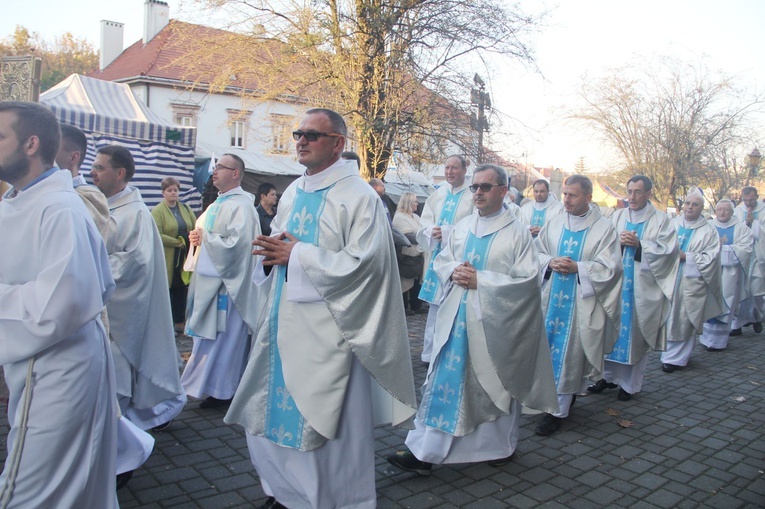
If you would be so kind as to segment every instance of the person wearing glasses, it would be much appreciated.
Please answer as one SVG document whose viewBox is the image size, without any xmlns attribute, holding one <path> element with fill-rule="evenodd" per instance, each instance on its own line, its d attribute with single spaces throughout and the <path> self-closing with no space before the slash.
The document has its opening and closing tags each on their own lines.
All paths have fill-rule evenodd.
<svg viewBox="0 0 765 509">
<path fill-rule="evenodd" d="M 119 145 L 109 145 L 99 149 L 91 169 L 92 180 L 107 198 L 111 217 L 115 225 L 106 244 L 116 288 L 107 306 L 111 343 L 116 375 L 118 400 L 122 415 L 143 430 L 163 427 L 181 412 L 186 402 L 186 395 L 180 383 L 178 367 L 180 360 L 176 345 L 167 280 L 167 272 L 162 242 L 152 215 L 142 199 L 140 191 L 129 184 L 135 172 L 135 162 L 129 150 Z"/>
<path fill-rule="evenodd" d="M 194 253 L 194 269 L 190 286 L 186 331 L 193 339 L 192 352 L 181 378 L 183 386 L 189 396 L 202 400 L 199 408 L 214 408 L 229 404 L 241 379 L 249 352 L 249 330 L 255 329 L 259 310 L 259 288 L 251 283 L 255 259 L 250 255 L 252 239 L 261 233 L 259 218 L 254 206 L 254 196 L 242 189 L 241 183 L 245 170 L 243 159 L 233 154 L 224 154 L 213 168 L 212 180 L 219 193 L 217 198 L 197 220 L 196 228 L 189 233 L 190 244 L 197 248 Z"/>
<path fill-rule="evenodd" d="M 433 266 L 445 289 L 445 297 L 438 312 L 433 360 L 423 387 L 423 394 L 415 422 L 415 429 L 409 432 L 405 442 L 408 449 L 388 456 L 389 463 L 404 470 L 428 476 L 434 464 L 462 463 L 488 461 L 494 467 L 509 462 L 518 442 L 521 405 L 550 412 L 558 409 L 549 348 L 546 342 L 542 319 L 538 252 L 527 229 L 503 202 L 507 190 L 508 176 L 503 167 L 487 164 L 475 168 L 470 189 L 476 211 L 458 222 Z"/>
<path fill-rule="evenodd" d="M 426 270 L 423 279 L 419 296 L 420 300 L 425 301 L 430 305 L 423 339 L 422 362 L 431 363 L 433 344 L 433 338 L 438 307 L 443 295 L 443 289 L 436 273 L 433 268 L 433 262 L 442 249 L 456 223 L 473 212 L 473 202 L 467 189 L 469 184 L 466 180 L 467 166 L 466 157 L 459 155 L 453 155 L 446 158 L 444 173 L 446 182 L 427 198 L 421 218 L 422 226 L 417 235 L 418 244 L 425 249 Z"/>
<path fill-rule="evenodd" d="M 546 179 L 539 179 L 534 182 L 532 187 L 533 191 L 534 201 L 530 201 L 521 206 L 520 215 L 521 221 L 528 226 L 529 230 L 533 237 L 537 237 L 543 225 L 554 217 L 564 212 L 563 205 L 550 193 L 549 184 Z"/>
<path fill-rule="evenodd" d="M 224 421 L 239 424 L 245 428 L 250 456 L 269 498 L 262 507 L 283 508 L 372 507 L 376 505 L 373 397 L 386 399 L 374 407 L 391 410 L 382 420 L 395 424 L 410 423 L 416 408 L 408 335 L 394 248 L 382 201 L 371 187 L 360 177 L 356 162 L 341 159 L 347 133 L 344 119 L 331 109 L 309 109 L 293 134 L 299 164 L 306 166 L 306 172 L 285 190 L 272 225 L 272 236 L 257 236 L 253 254 L 261 257 L 253 280 L 261 285 L 268 296 L 245 373 Z M 267 278 L 259 265 L 273 267 Z"/>
<path fill-rule="evenodd" d="M 675 282 L 679 265 L 677 235 L 668 216 L 654 207 L 650 200 L 652 193 L 652 180 L 644 175 L 635 175 L 629 179 L 627 185 L 628 207 L 617 210 L 611 217 L 619 237 L 624 275 L 624 282 L 621 293 L 621 325 L 616 343 L 611 353 L 606 356 L 603 378 L 587 388 L 587 392 L 599 394 L 606 390 L 619 388 L 616 398 L 625 402 L 641 390 L 650 350 L 666 350 L 666 324 L 675 290 Z"/>
<path fill-rule="evenodd" d="M 546 413 L 535 430 L 538 435 L 547 436 L 556 433 L 567 416 L 577 394 L 586 388 L 588 378 L 601 379 L 604 366 L 604 355 L 610 352 L 616 339 L 620 321 L 623 270 L 618 236 L 612 222 L 602 216 L 598 208 L 590 206 L 592 198 L 592 182 L 584 175 L 572 175 L 566 180 L 562 191 L 565 213 L 554 217 L 543 226 L 536 240 L 540 255 L 540 273 L 543 277 L 542 290 L 542 308 L 551 355 L 558 396 L 559 411 Z"/>
<path fill-rule="evenodd" d="M 667 324 L 667 349 L 661 356 L 662 370 L 668 374 L 687 366 L 698 336 L 703 330 L 703 325 L 705 321 L 720 315 L 724 309 L 722 290 L 722 269 L 720 259 L 721 246 L 717 230 L 702 214 L 704 207 L 704 198 L 702 192 L 694 186 L 685 198 L 682 214 L 673 219 L 672 223 L 677 231 L 680 266 L 677 273 L 676 288 Z"/>
</svg>

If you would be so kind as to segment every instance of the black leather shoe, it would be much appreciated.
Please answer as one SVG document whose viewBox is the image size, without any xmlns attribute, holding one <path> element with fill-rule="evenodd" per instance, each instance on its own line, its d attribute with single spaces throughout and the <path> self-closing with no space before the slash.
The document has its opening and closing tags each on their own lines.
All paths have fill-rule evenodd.
<svg viewBox="0 0 765 509">
<path fill-rule="evenodd" d="M 755 333 L 761 333 L 763 329 L 762 323 L 760 322 L 755 322 L 753 325 L 753 329 Z"/>
<path fill-rule="evenodd" d="M 219 399 L 212 397 L 208 397 L 203 400 L 199 403 L 199 408 L 216 408 L 229 405 L 233 399 Z"/>
<path fill-rule="evenodd" d="M 432 463 L 424 462 L 415 457 L 414 454 L 409 451 L 397 451 L 397 452 L 386 457 L 387 461 L 392 465 L 402 470 L 419 474 L 420 475 L 430 475 L 432 467 Z"/>
<path fill-rule="evenodd" d="M 587 387 L 587 391 L 591 393 L 598 394 L 602 393 L 605 389 L 613 389 L 618 387 L 616 384 L 610 383 L 605 380 L 606 379 L 601 379 L 594 384 Z"/>
<path fill-rule="evenodd" d="M 562 419 L 554 416 L 550 414 L 545 414 L 543 418 L 541 423 L 535 428 L 535 433 L 542 436 L 550 436 L 560 430 L 561 424 Z"/>
<path fill-rule="evenodd" d="M 268 498 L 265 503 L 257 508 L 258 509 L 288 509 L 283 505 L 276 501 L 277 500 L 273 497 L 268 497 Z"/>
<path fill-rule="evenodd" d="M 621 401 L 627 401 L 631 399 L 632 395 L 626 391 L 622 388 L 620 388 L 619 393 L 618 391 L 617 399 Z"/>
<path fill-rule="evenodd" d="M 742 334 L 742 330 L 740 327 L 736 329 L 732 329 L 729 334 L 729 337 L 741 336 Z"/>
<path fill-rule="evenodd" d="M 722 348 L 708 347 L 707 347 L 707 351 L 712 352 L 720 352 L 726 350 Z"/>
<path fill-rule="evenodd" d="M 133 474 L 133 470 L 125 472 L 116 475 L 116 491 L 126 486 L 131 478 Z"/>
<path fill-rule="evenodd" d="M 161 424 L 152 428 L 153 433 L 154 432 L 161 432 L 167 430 L 170 426 L 172 424 L 173 420 L 172 419 L 163 424 Z"/>
<path fill-rule="evenodd" d="M 663 363 L 662 366 L 662 370 L 667 373 L 671 373 L 682 368 L 682 366 L 673 365 L 671 364 Z"/>
</svg>

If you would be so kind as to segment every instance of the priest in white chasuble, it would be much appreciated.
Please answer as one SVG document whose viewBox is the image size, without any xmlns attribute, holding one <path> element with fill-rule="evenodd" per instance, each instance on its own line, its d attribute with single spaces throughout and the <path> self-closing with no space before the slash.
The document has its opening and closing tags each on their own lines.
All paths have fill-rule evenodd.
<svg viewBox="0 0 765 509">
<path fill-rule="evenodd" d="M 673 225 L 676 229 L 678 237 L 680 266 L 677 277 L 670 315 L 667 323 L 668 337 L 667 350 L 661 356 L 662 368 L 664 372 L 670 373 L 687 366 L 698 335 L 702 332 L 704 322 L 723 313 L 722 280 L 722 273 L 720 261 L 720 240 L 717 230 L 702 214 L 704 203 L 703 195 L 697 188 L 693 188 L 684 201 L 682 214 L 673 219 Z"/>
<path fill-rule="evenodd" d="M 647 176 L 635 175 L 627 182 L 628 208 L 617 210 L 611 218 L 619 235 L 624 271 L 624 281 L 621 294 L 621 325 L 618 331 L 618 338 L 612 352 L 606 356 L 603 378 L 587 388 L 588 392 L 600 393 L 607 389 L 620 388 L 616 398 L 623 401 L 631 399 L 632 395 L 641 392 L 649 350 L 666 350 L 666 321 L 670 310 L 679 262 L 678 258 L 677 235 L 669 217 L 651 204 L 652 182 Z"/>
<path fill-rule="evenodd" d="M 409 432 L 405 443 L 408 449 L 389 456 L 388 461 L 399 468 L 421 474 L 428 474 L 433 464 L 489 461 L 493 466 L 509 461 L 517 446 L 521 405 L 549 412 L 557 411 L 557 398 L 550 355 L 542 321 L 538 253 L 528 230 L 503 202 L 508 180 L 504 169 L 494 165 L 482 165 L 475 169 L 471 190 L 477 211 L 458 222 L 434 265 L 445 293 L 436 324 L 433 358 L 422 392 L 423 396 L 415 421 L 416 429 Z"/>
<path fill-rule="evenodd" d="M 422 362 L 431 363 L 434 330 L 439 305 L 443 297 L 443 290 L 438 277 L 433 268 L 433 262 L 446 243 L 456 223 L 463 218 L 471 214 L 473 210 L 473 202 L 467 188 L 469 183 L 466 179 L 467 161 L 465 157 L 460 155 L 452 155 L 447 158 L 444 172 L 446 180 L 426 201 L 421 218 L 421 228 L 417 234 L 418 245 L 426 249 L 426 266 L 419 295 L 420 299 L 430 304 L 423 340 Z"/>
<path fill-rule="evenodd" d="M 542 306 L 549 345 L 551 352 L 560 410 L 554 413 L 546 413 L 534 432 L 548 437 L 558 431 L 564 418 L 568 416 L 576 394 L 586 388 L 587 378 L 600 379 L 604 368 L 604 355 L 610 353 L 615 341 L 620 320 L 623 271 L 618 235 L 611 221 L 602 216 L 597 206 L 591 206 L 592 182 L 586 176 L 574 175 L 566 180 L 563 190 L 563 201 L 566 212 L 545 224 L 536 240 L 540 255 L 540 275 L 543 279 Z"/>
</svg>

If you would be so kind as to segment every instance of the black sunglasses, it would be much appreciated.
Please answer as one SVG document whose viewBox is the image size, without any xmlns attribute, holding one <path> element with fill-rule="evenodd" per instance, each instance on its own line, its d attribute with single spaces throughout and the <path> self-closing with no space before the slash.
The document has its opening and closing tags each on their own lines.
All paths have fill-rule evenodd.
<svg viewBox="0 0 765 509">
<path fill-rule="evenodd" d="M 324 136 L 333 137 L 341 137 L 341 134 L 310 131 L 309 132 L 301 131 L 294 131 L 292 134 L 294 140 L 299 141 L 301 137 L 305 137 L 308 142 L 312 142 L 316 141 L 320 137 Z"/>
<path fill-rule="evenodd" d="M 500 184 L 480 183 L 482 184 L 473 184 L 468 187 L 471 192 L 474 193 L 480 188 L 482 192 L 486 193 L 487 192 L 492 191 L 490 190 L 494 187 L 500 186 L 500 187 L 504 185 Z"/>
</svg>

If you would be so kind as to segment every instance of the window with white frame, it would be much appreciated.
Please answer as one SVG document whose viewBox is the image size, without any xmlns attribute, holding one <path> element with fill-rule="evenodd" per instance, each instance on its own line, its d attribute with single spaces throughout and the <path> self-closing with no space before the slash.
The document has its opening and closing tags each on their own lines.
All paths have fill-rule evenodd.
<svg viewBox="0 0 765 509">
<path fill-rule="evenodd" d="M 292 132 L 296 117 L 282 114 L 271 114 L 270 118 L 271 122 L 272 136 L 272 150 L 274 153 L 285 154 L 289 153 L 292 147 Z"/>
<path fill-rule="evenodd" d="M 230 135 L 230 146 L 233 148 L 246 148 L 248 124 L 252 112 L 247 110 L 241 110 L 227 109 L 229 116 L 228 123 Z"/>
<path fill-rule="evenodd" d="M 190 126 L 192 127 L 197 125 L 197 119 L 200 109 L 199 105 L 188 103 L 176 102 L 178 103 L 172 103 L 171 106 L 175 123 L 182 126 Z"/>
</svg>

